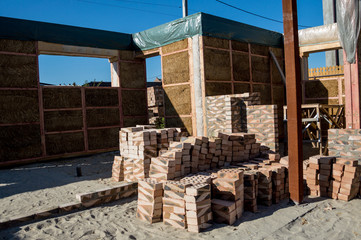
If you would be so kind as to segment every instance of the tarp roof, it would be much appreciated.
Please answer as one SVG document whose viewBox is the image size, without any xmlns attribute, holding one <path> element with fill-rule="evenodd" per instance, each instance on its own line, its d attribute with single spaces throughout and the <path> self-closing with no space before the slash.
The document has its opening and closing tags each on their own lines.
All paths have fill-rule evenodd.
<svg viewBox="0 0 361 240">
<path fill-rule="evenodd" d="M 197 35 L 208 36 L 270 46 L 279 47 L 283 47 L 283 35 L 279 33 L 252 26 L 223 18 L 203 13 L 197 13 L 141 32 L 130 34 L 78 27 L 49 23 L 11 18 L 4 17 L 0 17 L 0 38 L 5 39 L 27 40 L 40 41 L 70 45 L 92 47 L 108 49 L 129 50 L 140 49 L 144 50 L 158 47 L 190 37 Z"/>
</svg>

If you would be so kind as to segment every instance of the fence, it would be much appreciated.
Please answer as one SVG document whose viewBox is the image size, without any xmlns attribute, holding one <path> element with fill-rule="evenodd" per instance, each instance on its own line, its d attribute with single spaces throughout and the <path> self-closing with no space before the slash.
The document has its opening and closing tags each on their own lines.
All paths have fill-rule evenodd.
<svg viewBox="0 0 361 240">
<path fill-rule="evenodd" d="M 309 69 L 309 78 L 316 78 L 314 77 L 322 78 L 324 75 L 324 77 L 338 75 L 343 75 L 344 73 L 344 66 L 342 65 L 338 66 L 333 66 L 327 67 L 313 68 Z"/>
</svg>

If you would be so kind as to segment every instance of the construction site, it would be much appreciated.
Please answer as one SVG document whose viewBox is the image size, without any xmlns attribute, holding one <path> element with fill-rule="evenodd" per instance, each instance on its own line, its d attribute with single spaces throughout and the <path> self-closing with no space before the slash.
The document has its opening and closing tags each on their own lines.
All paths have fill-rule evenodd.
<svg viewBox="0 0 361 240">
<path fill-rule="evenodd" d="M 360 61 L 361 43 L 358 38 L 359 30 L 347 17 L 352 10 L 359 19 L 354 0 L 345 1 L 345 7 L 337 9 L 339 22 L 298 30 L 296 0 L 283 0 L 283 11 L 284 19 L 284 34 L 200 12 L 133 34 L 115 32 L 5 17 L 0 18 L 0 239 L 237 239 L 361 239 L 361 190 Z M 108 59 L 111 72 L 111 86 L 67 86 L 41 85 L 39 78 L 39 55 L 75 56 Z M 308 68 L 308 56 L 315 52 L 341 53 L 342 62 L 322 68 Z M 147 84 L 146 59 L 160 55 L 162 79 L 151 85 Z"/>
</svg>

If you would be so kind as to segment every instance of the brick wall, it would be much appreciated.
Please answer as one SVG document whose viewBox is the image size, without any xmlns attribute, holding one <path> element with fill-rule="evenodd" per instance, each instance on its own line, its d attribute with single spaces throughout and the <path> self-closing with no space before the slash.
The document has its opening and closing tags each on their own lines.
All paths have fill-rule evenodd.
<svg viewBox="0 0 361 240">
<path fill-rule="evenodd" d="M 273 151 L 277 152 L 279 151 L 278 130 L 278 122 L 277 105 L 254 105 L 247 107 L 247 132 L 251 133 L 256 135 L 256 140 L 262 144 L 268 147 Z"/>
<path fill-rule="evenodd" d="M 260 105 L 260 93 L 245 93 L 243 94 L 223 95 L 206 97 L 206 102 L 207 136 L 217 136 L 219 132 L 228 133 L 247 132 L 256 134 L 257 141 L 273 150 L 277 152 L 279 150 L 278 133 L 278 122 L 277 105 Z"/>
<path fill-rule="evenodd" d="M 361 129 L 328 129 L 328 140 L 329 156 L 340 156 L 344 158 L 361 158 Z"/>
</svg>

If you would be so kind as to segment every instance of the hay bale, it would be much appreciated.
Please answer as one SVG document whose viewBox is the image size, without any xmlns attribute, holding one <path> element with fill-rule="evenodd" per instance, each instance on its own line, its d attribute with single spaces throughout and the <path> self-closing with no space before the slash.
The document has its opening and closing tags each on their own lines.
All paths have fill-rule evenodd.
<svg viewBox="0 0 361 240">
<path fill-rule="evenodd" d="M 100 129 L 88 130 L 88 138 L 89 150 L 104 149 L 113 148 L 118 147 L 119 141 L 119 132 L 120 128 L 108 128 L 106 129 Z"/>
<path fill-rule="evenodd" d="M 255 82 L 270 83 L 270 69 L 269 58 L 253 56 L 251 57 L 252 67 L 252 81 Z"/>
<path fill-rule="evenodd" d="M 190 117 L 185 117 L 179 118 L 181 117 L 173 118 L 167 118 L 166 116 L 165 123 L 166 127 L 178 127 L 183 128 L 187 130 L 188 134 L 192 135 L 193 131 L 192 126 L 192 118 Z"/>
<path fill-rule="evenodd" d="M 234 86 L 234 93 L 237 94 L 243 93 L 250 92 L 250 84 L 242 83 L 235 83 Z"/>
<path fill-rule="evenodd" d="M 69 153 L 80 152 L 85 150 L 84 143 L 84 137 L 83 132 L 77 132 L 75 133 L 68 133 L 54 134 L 50 134 L 45 136 L 46 144 L 46 151 L 48 155 L 53 155 Z"/>
<path fill-rule="evenodd" d="M 108 89 L 110 88 L 99 89 L 85 88 L 85 92 L 86 106 L 89 107 L 111 106 L 117 106 L 119 105 L 118 94 L 118 89 Z"/>
<path fill-rule="evenodd" d="M 81 108 L 82 106 L 81 90 L 77 87 L 73 87 L 61 88 L 53 87 L 51 88 L 43 88 L 43 104 L 45 109 L 71 108 Z"/>
<path fill-rule="evenodd" d="M 126 116 L 143 116 L 147 115 L 147 103 L 146 96 L 147 92 L 143 90 L 136 91 L 134 90 L 122 90 L 122 103 L 123 115 Z"/>
<path fill-rule="evenodd" d="M 184 39 L 179 41 L 163 46 L 162 47 L 162 54 L 172 53 L 173 52 L 185 49 L 189 48 L 188 47 L 188 39 Z"/>
<path fill-rule="evenodd" d="M 38 73 L 37 56 L 28 56 L 6 55 L 1 55 L 0 60 L 0 87 L 27 88 L 34 88 L 38 86 Z"/>
<path fill-rule="evenodd" d="M 83 127 L 83 121 L 82 112 L 81 110 L 79 111 L 56 111 L 44 112 L 44 116 L 45 130 L 46 132 L 57 131 L 78 130 L 81 130 Z"/>
<path fill-rule="evenodd" d="M 182 85 L 178 86 L 164 87 L 164 91 L 165 111 L 166 116 L 185 115 L 191 114 L 192 110 L 191 101 L 190 85 Z"/>
<path fill-rule="evenodd" d="M 38 90 L 0 90 L 0 124 L 21 123 L 38 122 L 39 120 L 38 94 Z"/>
<path fill-rule="evenodd" d="M 36 54 L 36 42 L 34 41 L 24 41 L 16 40 L 0 39 L 0 51 L 8 52 L 25 53 L 32 54 Z"/>
<path fill-rule="evenodd" d="M 251 44 L 251 54 L 255 54 L 265 56 L 269 56 L 269 48 L 268 46 L 253 44 Z"/>
<path fill-rule="evenodd" d="M 229 81 L 231 80 L 230 56 L 230 55 L 228 51 L 217 50 L 213 49 L 204 49 L 204 64 L 205 78 L 208 80 Z"/>
<path fill-rule="evenodd" d="M 275 84 L 283 84 L 283 81 L 280 72 L 279 72 L 277 67 L 274 61 L 272 59 L 271 62 L 271 67 L 272 83 Z M 283 59 L 277 58 L 279 64 L 284 74 L 284 61 L 281 60 Z"/>
<path fill-rule="evenodd" d="M 142 118 L 136 117 L 138 118 L 124 118 L 123 121 L 123 127 L 135 127 L 137 125 L 147 125 L 148 123 L 148 119 L 146 117 Z"/>
<path fill-rule="evenodd" d="M 14 160 L 31 158 L 40 157 L 42 153 L 41 146 L 40 125 L 23 125 L 21 126 L 12 126 L 0 127 L 0 161 L 9 161 Z"/>
<path fill-rule="evenodd" d="M 248 54 L 246 54 L 234 52 L 232 55 L 233 71 L 233 77 L 235 81 L 250 81 L 249 59 L 249 58 Z"/>
<path fill-rule="evenodd" d="M 209 82 L 208 83 L 207 81 L 205 85 L 206 91 L 206 96 L 212 96 L 219 95 L 232 94 L 232 84 L 230 83 Z"/>
<path fill-rule="evenodd" d="M 119 109 L 117 108 L 109 108 L 105 109 L 89 109 L 86 111 L 87 125 L 89 127 L 96 127 L 111 126 L 115 126 L 120 125 L 120 120 Z"/>
<path fill-rule="evenodd" d="M 248 43 L 244 42 L 233 41 L 233 40 L 231 41 L 232 45 L 232 50 L 234 50 L 246 52 L 248 53 L 249 49 L 248 48 Z"/>
<path fill-rule="evenodd" d="M 121 86 L 124 88 L 146 88 L 146 76 L 144 59 L 143 61 L 135 63 L 136 62 L 120 62 L 120 68 L 119 73 L 120 71 L 120 76 Z"/>
<path fill-rule="evenodd" d="M 189 82 L 190 77 L 189 74 L 189 59 L 188 52 L 179 52 L 181 53 L 177 53 L 165 56 L 162 56 L 163 79 L 164 84 L 171 84 L 178 83 Z"/>
<path fill-rule="evenodd" d="M 229 49 L 229 40 L 217 38 L 205 36 L 202 36 L 203 40 L 204 46 L 208 46 L 218 48 Z"/>
<path fill-rule="evenodd" d="M 322 81 L 318 80 L 312 80 L 305 82 L 305 92 L 306 98 L 316 98 L 333 97 L 337 97 L 338 95 L 338 81 L 336 80 L 326 80 Z"/>
<path fill-rule="evenodd" d="M 272 104 L 271 91 L 271 87 L 270 85 L 258 84 L 254 84 L 253 87 L 253 92 L 260 92 L 261 100 L 261 104 Z"/>
</svg>

